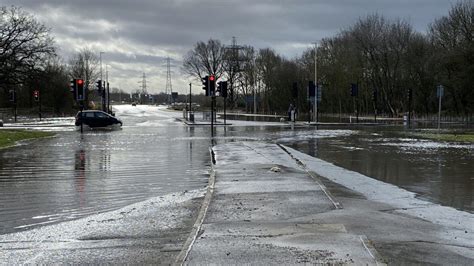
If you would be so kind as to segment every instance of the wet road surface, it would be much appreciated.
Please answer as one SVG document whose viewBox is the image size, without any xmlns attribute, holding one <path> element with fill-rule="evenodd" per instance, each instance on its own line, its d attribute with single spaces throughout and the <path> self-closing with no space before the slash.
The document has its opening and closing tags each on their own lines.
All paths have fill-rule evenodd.
<svg viewBox="0 0 474 266">
<path fill-rule="evenodd" d="M 122 130 L 106 131 L 87 131 L 83 135 L 69 127 L 52 128 L 59 131 L 55 138 L 39 140 L 27 145 L 0 151 L 0 234 L 29 229 L 40 225 L 60 222 L 112 210 L 159 195 L 205 187 L 207 183 L 209 163 L 209 128 L 204 126 L 188 127 L 174 119 L 182 115 L 151 107 L 141 106 L 134 107 L 118 107 L 117 114 L 124 122 Z M 218 126 L 214 144 L 237 140 L 259 140 L 282 143 L 314 156 L 351 170 L 400 186 L 434 202 L 472 212 L 474 188 L 473 172 L 473 145 L 442 145 L 428 141 L 419 143 L 409 139 L 401 138 L 383 130 L 351 129 L 320 129 L 316 131 L 305 127 L 291 129 L 288 125 L 268 127 L 263 123 L 259 126 L 234 126 L 227 129 Z"/>
<path fill-rule="evenodd" d="M 208 148 L 209 142 L 201 138 L 193 138 L 204 129 L 194 129 L 185 127 L 164 111 L 155 109 L 137 110 L 125 110 L 116 114 L 124 121 L 124 129 L 108 131 L 86 131 L 83 135 L 66 127 L 53 138 L 39 140 L 27 145 L 0 151 L 0 234 L 31 228 L 35 226 L 73 219 L 118 208 L 158 195 L 204 187 L 207 183 L 207 171 L 209 164 Z"/>
</svg>

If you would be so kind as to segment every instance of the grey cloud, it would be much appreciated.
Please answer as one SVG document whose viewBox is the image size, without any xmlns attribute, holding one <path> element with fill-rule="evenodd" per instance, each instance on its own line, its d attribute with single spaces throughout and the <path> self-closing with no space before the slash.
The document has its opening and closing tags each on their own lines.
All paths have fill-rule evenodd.
<svg viewBox="0 0 474 266">
<path fill-rule="evenodd" d="M 58 43 L 74 44 L 75 40 L 105 49 L 121 43 L 123 50 L 130 49 L 121 54 L 114 50 L 107 53 L 109 60 L 118 64 L 141 64 L 143 68 L 154 68 L 157 73 L 167 71 L 163 62 L 167 52 L 173 59 L 173 67 L 177 73 L 181 63 L 179 57 L 191 49 L 197 41 L 205 41 L 211 38 L 219 39 L 223 44 L 230 44 L 232 36 L 236 36 L 239 43 L 253 46 L 257 48 L 272 47 L 290 58 L 302 53 L 303 48 L 294 44 L 310 44 L 315 41 L 338 33 L 341 29 L 349 27 L 359 18 L 376 12 L 389 18 L 399 18 L 406 19 L 419 31 L 424 31 L 435 18 L 447 14 L 451 6 L 451 1 L 441 0 L 277 0 L 149 0 L 141 1 L 119 0 L 68 0 L 3 0 L 3 5 L 19 5 L 52 28 Z M 66 57 L 77 48 L 72 46 L 61 48 Z M 137 54 L 136 58 L 131 61 L 130 54 Z M 188 82 L 183 79 L 176 82 L 184 84 Z M 160 82 L 166 83 L 160 75 Z M 129 75 L 135 76 L 136 72 Z"/>
</svg>

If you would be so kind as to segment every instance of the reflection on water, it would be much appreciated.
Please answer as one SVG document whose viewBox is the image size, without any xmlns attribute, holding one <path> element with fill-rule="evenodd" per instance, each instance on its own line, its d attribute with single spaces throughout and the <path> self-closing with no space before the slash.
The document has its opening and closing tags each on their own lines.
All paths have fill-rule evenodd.
<svg viewBox="0 0 474 266">
<path fill-rule="evenodd" d="M 123 130 L 113 131 L 88 131 L 81 135 L 79 132 L 60 132 L 56 138 L 40 140 L 29 145 L 0 151 L 0 234 L 31 228 L 35 226 L 73 219 L 96 213 L 115 209 L 153 197 L 169 193 L 200 188 L 207 184 L 207 173 L 209 165 L 208 139 L 204 137 L 205 129 L 189 129 L 167 116 L 157 116 L 143 117 L 130 115 L 121 117 L 124 122 Z M 145 121 L 149 122 L 149 126 L 135 126 Z"/>
<path fill-rule="evenodd" d="M 473 177 L 474 169 L 472 165 L 473 157 L 473 146 L 468 144 L 459 144 L 452 147 L 446 144 L 400 138 L 385 132 L 383 136 L 365 131 L 360 131 L 356 134 L 335 138 L 315 138 L 297 142 L 285 142 L 290 146 L 311 155 L 333 163 L 337 165 L 392 184 L 399 186 L 416 193 L 421 197 L 440 204 L 471 212 L 474 212 L 474 182 Z"/>
</svg>

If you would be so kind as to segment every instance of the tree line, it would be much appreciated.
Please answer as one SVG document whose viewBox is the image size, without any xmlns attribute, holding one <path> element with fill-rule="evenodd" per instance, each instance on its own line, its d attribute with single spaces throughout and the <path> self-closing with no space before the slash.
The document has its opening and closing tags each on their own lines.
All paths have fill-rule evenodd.
<svg viewBox="0 0 474 266">
<path fill-rule="evenodd" d="M 474 4 L 472 0 L 465 0 L 454 4 L 448 14 L 435 20 L 429 25 L 426 33 L 417 32 L 410 23 L 400 19 L 390 20 L 379 14 L 374 14 L 361 18 L 357 22 L 333 36 L 322 39 L 316 49 L 318 83 L 322 88 L 322 100 L 318 109 L 325 113 L 351 113 L 370 114 L 375 112 L 389 116 L 398 116 L 410 110 L 420 115 L 436 113 L 438 101 L 435 90 L 438 85 L 444 85 L 443 109 L 445 114 L 456 116 L 472 116 L 474 105 L 474 57 L 473 30 Z M 57 48 L 48 28 L 19 7 L 0 7 L 0 107 L 10 107 L 9 92 L 13 89 L 16 93 L 18 107 L 32 107 L 36 105 L 33 99 L 33 90 L 40 90 L 42 105 L 52 107 L 55 113 L 73 112 L 77 107 L 69 90 L 69 79 L 83 77 L 91 89 L 100 75 L 98 53 L 86 48 L 75 53 L 66 64 L 57 54 Z M 295 104 L 300 112 L 307 112 L 309 108 L 307 97 L 308 82 L 314 80 L 315 59 L 315 48 L 308 48 L 299 56 L 289 59 L 269 48 L 257 49 L 248 45 L 224 45 L 218 40 L 211 39 L 206 42 L 200 41 L 183 57 L 183 71 L 198 79 L 210 74 L 229 81 L 228 107 L 253 109 L 253 100 L 257 103 L 257 111 L 261 113 L 285 113 L 290 103 Z M 359 87 L 358 97 L 350 97 L 350 87 L 352 83 Z M 296 81 L 298 90 L 298 97 L 294 99 L 292 89 Z M 411 105 L 408 100 L 408 89 L 414 93 Z"/>
<path fill-rule="evenodd" d="M 37 106 L 33 98 L 33 92 L 38 89 L 42 106 L 50 107 L 55 114 L 74 113 L 78 108 L 70 89 L 70 79 L 75 78 L 84 78 L 89 89 L 94 88 L 94 83 L 100 77 L 99 66 L 99 59 L 94 51 L 88 48 L 84 48 L 76 53 L 66 62 L 57 54 L 57 48 L 48 28 L 43 24 L 39 22 L 30 14 L 16 6 L 8 7 L 2 6 L 0 10 L 0 107 L 11 107 L 15 105 L 19 108 L 25 108 Z M 14 91 L 16 100 L 12 102 L 11 91 Z M 97 98 L 89 92 L 86 97 Z"/>
<path fill-rule="evenodd" d="M 474 46 L 473 42 L 474 28 L 474 4 L 472 0 L 467 0 L 455 4 L 446 16 L 437 19 L 429 25 L 427 33 L 417 32 L 410 23 L 400 19 L 390 20 L 379 14 L 373 14 L 359 19 L 356 23 L 334 36 L 322 39 L 317 46 L 317 50 L 309 47 L 300 57 L 288 59 L 278 54 L 271 48 L 257 49 L 250 46 L 225 46 L 219 40 L 199 41 L 185 56 L 182 69 L 190 75 L 199 79 L 210 74 L 229 81 L 230 86 L 227 100 L 231 106 L 252 108 L 253 104 L 249 100 L 258 100 L 257 111 L 263 113 L 285 113 L 290 103 L 296 104 L 301 111 L 308 112 L 307 89 L 309 81 L 314 81 L 315 72 L 315 52 L 318 82 L 322 89 L 322 99 L 320 110 L 327 113 L 353 113 L 370 114 L 375 112 L 389 116 L 399 116 L 411 110 L 420 115 L 436 113 L 438 109 L 437 86 L 444 86 L 443 109 L 445 114 L 456 116 L 472 116 L 474 109 Z M 358 84 L 358 97 L 351 97 L 351 84 Z M 292 94 L 292 86 L 296 81 L 299 95 L 295 100 Z M 408 101 L 408 92 L 412 91 L 412 103 Z"/>
</svg>

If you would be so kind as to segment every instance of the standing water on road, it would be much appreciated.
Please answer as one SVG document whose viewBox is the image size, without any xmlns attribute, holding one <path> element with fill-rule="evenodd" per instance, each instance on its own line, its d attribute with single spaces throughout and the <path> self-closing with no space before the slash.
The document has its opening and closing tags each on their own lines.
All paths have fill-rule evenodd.
<svg viewBox="0 0 474 266">
<path fill-rule="evenodd" d="M 324 135 L 335 131 L 333 130 L 319 130 L 313 133 L 302 131 L 296 136 L 307 136 L 303 138 L 280 138 L 280 142 L 313 156 L 335 164 L 342 167 L 388 183 L 393 184 L 415 193 L 420 197 L 430 201 L 474 213 L 474 167 L 472 163 L 474 159 L 474 145 L 463 143 L 449 143 L 403 137 L 386 128 L 379 129 L 344 130 L 348 134 L 341 134 L 337 137 L 328 137 Z"/>
<path fill-rule="evenodd" d="M 210 160 L 209 156 L 210 134 L 209 126 L 188 127 L 175 119 L 183 113 L 167 111 L 164 107 L 135 106 L 115 106 L 116 115 L 124 122 L 122 130 L 105 131 L 95 130 L 82 133 L 73 130 L 73 118 L 70 127 L 47 127 L 59 132 L 55 138 L 39 140 L 30 144 L 0 151 L 0 234 L 32 228 L 36 226 L 69 220 L 115 209 L 161 195 L 204 187 L 207 183 Z M 292 125 L 267 122 L 245 122 L 231 121 L 232 126 L 216 128 L 215 143 L 240 140 L 251 141 L 267 141 L 285 144 L 313 156 L 379 180 L 397 185 L 433 202 L 470 212 L 474 212 L 473 144 L 452 144 L 416 139 L 403 138 L 383 129 L 340 129 L 331 128 L 319 129 L 303 126 L 293 128 Z"/>
<path fill-rule="evenodd" d="M 86 131 L 82 134 L 66 127 L 53 138 L 36 141 L 30 144 L 0 151 L 0 234 L 22 230 L 45 224 L 74 219 L 96 213 L 116 209 L 148 198 L 175 192 L 203 188 L 207 183 L 209 163 L 209 141 L 203 138 L 203 129 L 185 127 L 173 117 L 179 114 L 158 107 L 140 106 L 117 106 L 115 115 L 124 121 L 123 129 L 110 131 L 100 130 Z"/>
</svg>

